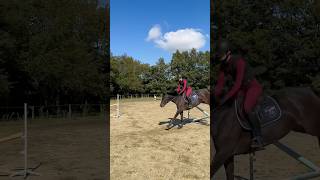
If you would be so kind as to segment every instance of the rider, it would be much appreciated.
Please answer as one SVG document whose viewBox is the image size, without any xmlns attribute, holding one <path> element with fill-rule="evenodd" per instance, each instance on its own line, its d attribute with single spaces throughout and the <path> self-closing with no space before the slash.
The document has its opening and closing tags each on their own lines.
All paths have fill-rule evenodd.
<svg viewBox="0 0 320 180">
<path fill-rule="evenodd" d="M 192 92 L 192 90 L 191 86 L 188 86 L 187 84 L 187 80 L 186 78 L 182 78 L 180 77 L 178 84 L 177 89 L 176 89 L 178 94 L 180 95 L 183 94 L 184 96 L 185 97 L 186 97 L 188 104 L 188 108 L 192 108 L 190 96 Z M 181 88 L 182 85 L 182 90 Z"/>
<path fill-rule="evenodd" d="M 251 145 L 252 148 L 263 149 L 263 144 L 260 123 L 255 114 L 253 110 L 257 102 L 258 98 L 262 93 L 262 87 L 258 81 L 255 78 L 250 68 L 244 59 L 241 55 L 241 53 L 236 51 L 237 49 L 233 48 L 228 41 L 221 41 L 217 50 L 216 58 L 217 58 L 221 61 L 220 70 L 216 87 L 215 88 L 215 98 L 220 99 L 224 85 L 225 81 L 225 77 L 229 76 L 233 79 L 234 83 L 233 87 L 229 91 L 221 100 L 219 104 L 221 105 L 230 99 L 240 95 L 239 92 L 244 93 L 244 110 L 249 119 L 252 129 L 253 137 Z"/>
</svg>

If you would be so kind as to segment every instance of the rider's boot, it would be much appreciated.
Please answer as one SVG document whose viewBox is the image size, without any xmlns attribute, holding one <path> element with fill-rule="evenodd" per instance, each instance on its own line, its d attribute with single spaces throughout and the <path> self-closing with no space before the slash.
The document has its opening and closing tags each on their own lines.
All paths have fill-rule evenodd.
<svg viewBox="0 0 320 180">
<path fill-rule="evenodd" d="M 192 108 L 192 104 L 190 98 L 191 97 L 187 97 L 188 104 L 188 108 L 191 109 Z"/>
<path fill-rule="evenodd" d="M 255 149 L 256 150 L 262 150 L 264 149 L 263 144 L 263 140 L 262 136 L 260 123 L 254 111 L 248 114 L 249 120 L 252 126 L 253 140 L 252 138 L 251 148 Z"/>
</svg>

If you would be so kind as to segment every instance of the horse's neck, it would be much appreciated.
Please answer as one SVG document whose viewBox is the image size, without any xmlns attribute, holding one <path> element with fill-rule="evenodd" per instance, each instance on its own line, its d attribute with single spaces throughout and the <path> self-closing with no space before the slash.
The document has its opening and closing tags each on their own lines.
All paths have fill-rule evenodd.
<svg viewBox="0 0 320 180">
<path fill-rule="evenodd" d="M 173 96 L 171 100 L 173 102 L 176 104 L 177 102 L 178 96 Z"/>
</svg>

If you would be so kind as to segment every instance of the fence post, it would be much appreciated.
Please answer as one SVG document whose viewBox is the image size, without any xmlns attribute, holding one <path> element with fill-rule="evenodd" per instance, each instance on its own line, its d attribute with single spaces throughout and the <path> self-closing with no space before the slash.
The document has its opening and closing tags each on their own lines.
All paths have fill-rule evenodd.
<svg viewBox="0 0 320 180">
<path fill-rule="evenodd" d="M 100 112 L 102 115 L 103 111 L 103 104 L 100 104 Z"/>
<path fill-rule="evenodd" d="M 68 113 L 68 118 L 71 119 L 72 115 L 72 111 L 71 104 L 69 104 L 68 108 L 69 106 L 68 110 L 69 108 Z"/>
<path fill-rule="evenodd" d="M 119 104 L 120 99 L 120 95 L 118 93 L 117 96 L 117 118 L 121 117 L 120 116 L 120 102 Z"/>
<path fill-rule="evenodd" d="M 32 119 L 34 119 L 34 108 L 35 110 L 34 106 L 31 106 L 32 114 Z"/>
<path fill-rule="evenodd" d="M 27 129 L 28 124 L 27 120 L 28 108 L 27 110 L 28 106 L 27 103 L 24 103 L 24 128 L 23 132 L 24 150 L 23 152 L 24 156 L 24 167 L 22 168 L 16 168 L 17 172 L 11 175 L 10 177 L 21 176 L 23 176 L 25 180 L 28 176 L 33 175 L 37 175 L 39 176 L 40 174 L 33 172 L 33 171 L 39 167 L 32 167 L 28 168 L 28 136 Z"/>
<path fill-rule="evenodd" d="M 27 112 L 28 114 L 27 109 L 27 103 L 24 103 L 24 136 L 23 134 L 24 142 L 24 164 L 25 162 L 24 167 L 24 177 L 27 177 L 27 154 L 28 156 L 27 151 Z"/>
<path fill-rule="evenodd" d="M 60 103 L 59 99 L 56 100 L 57 110 L 57 116 L 55 117 L 60 117 Z"/>
<path fill-rule="evenodd" d="M 83 110 L 83 115 L 84 117 L 87 116 L 87 107 L 88 109 L 87 104 L 88 104 L 86 99 L 85 102 Z"/>
<path fill-rule="evenodd" d="M 44 116 L 44 106 L 40 106 L 39 113 L 40 118 L 43 118 Z"/>
</svg>

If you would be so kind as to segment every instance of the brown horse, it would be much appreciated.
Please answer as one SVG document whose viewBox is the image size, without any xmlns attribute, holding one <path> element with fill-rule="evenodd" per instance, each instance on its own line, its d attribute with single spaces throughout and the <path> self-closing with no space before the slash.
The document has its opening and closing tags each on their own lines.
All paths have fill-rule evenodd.
<svg viewBox="0 0 320 180">
<path fill-rule="evenodd" d="M 288 134 L 291 131 L 300 132 L 318 137 L 320 144 L 320 98 L 311 90 L 307 88 L 287 88 L 274 93 L 273 96 L 279 104 L 282 110 L 282 117 L 273 125 L 262 128 L 262 133 L 265 144 L 266 145 L 272 144 Z M 212 151 L 216 150 L 211 163 L 210 172 L 211 179 L 222 165 L 224 164 L 227 180 L 234 180 L 234 155 L 247 154 L 253 152 L 250 147 L 251 139 L 251 135 L 249 131 L 245 131 L 240 125 L 237 119 L 234 103 L 230 103 L 216 108 L 214 112 L 211 127 L 211 137 L 213 140 L 215 148 L 210 150 Z"/>
<path fill-rule="evenodd" d="M 169 130 L 172 125 L 172 119 L 175 120 L 180 113 L 181 120 L 181 124 L 180 122 L 179 127 L 180 128 L 182 127 L 183 119 L 183 111 L 191 109 L 197 106 L 201 103 L 207 104 L 210 105 L 210 93 L 209 89 L 198 89 L 200 90 L 196 90 L 190 95 L 196 97 L 192 99 L 191 108 L 189 108 L 186 100 L 184 96 L 183 95 L 179 95 L 173 94 L 175 95 L 167 94 L 162 97 L 162 99 L 160 105 L 160 107 L 164 107 L 165 105 L 171 101 L 172 102 L 176 104 L 177 110 L 173 118 L 172 118 L 167 126 L 167 130 L 168 128 Z"/>
</svg>

